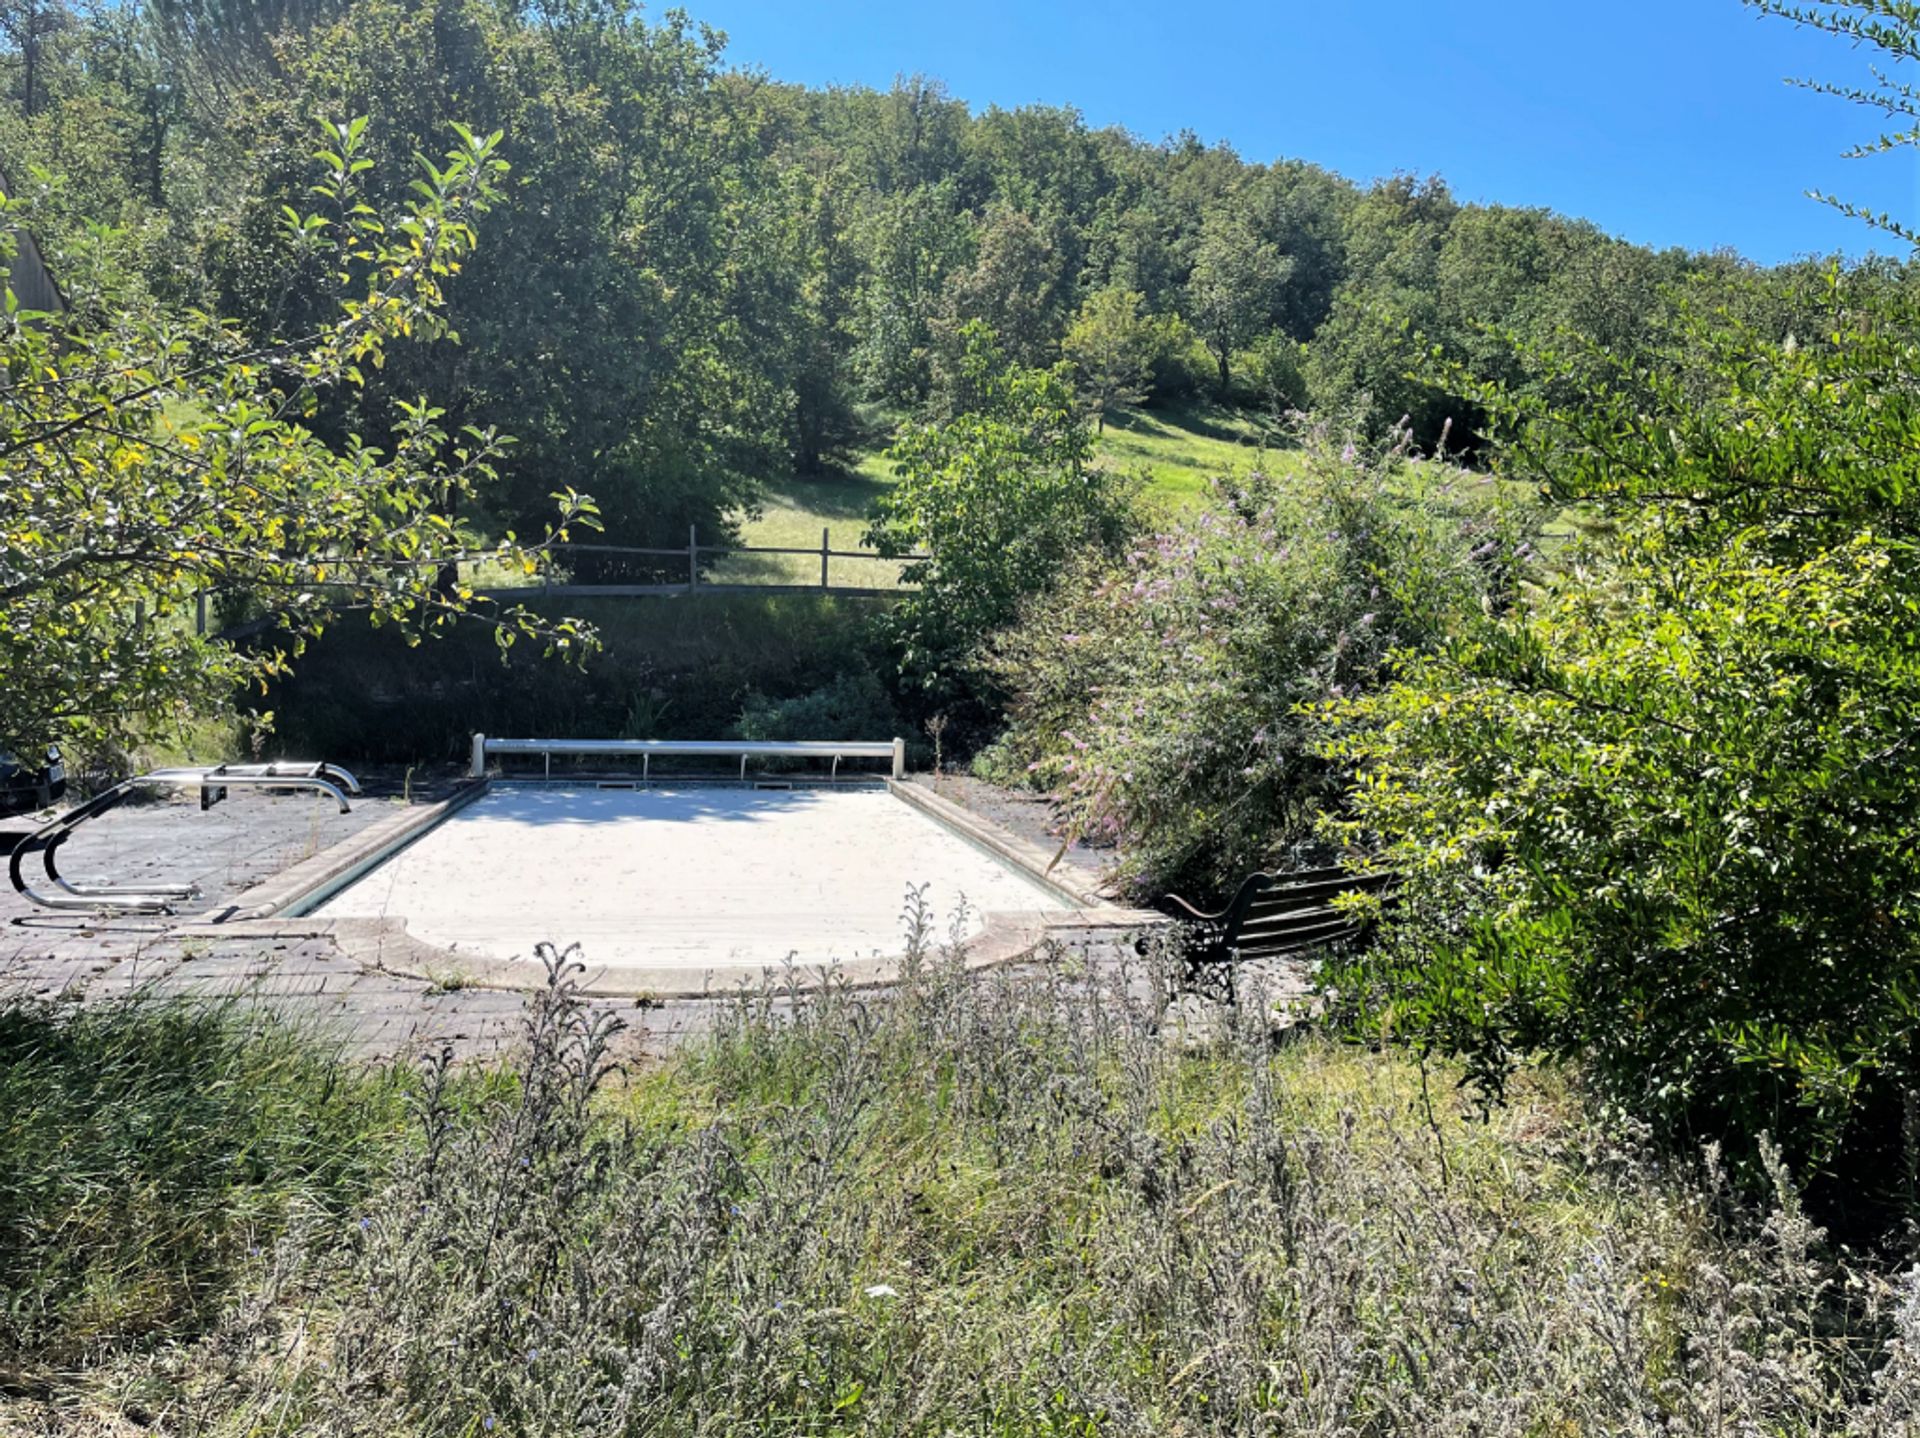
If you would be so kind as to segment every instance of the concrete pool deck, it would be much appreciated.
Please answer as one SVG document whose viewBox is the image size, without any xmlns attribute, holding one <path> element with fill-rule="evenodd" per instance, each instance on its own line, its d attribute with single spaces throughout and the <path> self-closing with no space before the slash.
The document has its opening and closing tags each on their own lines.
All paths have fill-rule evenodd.
<svg viewBox="0 0 1920 1438">
<path fill-rule="evenodd" d="M 496 1058 L 521 1040 L 527 991 L 543 976 L 539 964 L 501 960 L 498 975 L 410 933 L 405 916 L 330 918 L 299 914 L 302 906 L 490 792 L 488 786 L 442 769 L 368 776 L 369 795 L 343 817 L 309 797 L 242 793 L 207 814 L 178 800 L 115 811 L 76 839 L 73 872 L 199 879 L 207 895 L 197 909 L 172 918 L 117 918 L 36 911 L 0 892 L 0 992 L 83 1004 L 112 1003 L 132 994 L 187 997 L 263 1010 L 339 1041 L 349 1053 L 379 1060 L 448 1046 L 462 1058 Z M 1062 847 L 1042 804 L 1026 795 L 980 791 L 976 782 L 923 777 L 887 786 L 895 799 L 925 810 L 972 847 L 1001 857 L 1061 896 L 1062 907 L 999 912 L 965 946 L 965 963 L 1023 984 L 1121 972 L 1145 1001 L 1156 980 L 1132 955 L 1140 932 L 1166 923 L 1159 915 L 1117 905 L 1097 890 L 1103 855 Z M 615 1047 L 624 1058 L 660 1057 L 707 1030 L 730 1010 L 739 984 L 775 991 L 774 1009 L 799 1003 L 823 975 L 819 969 L 725 974 L 685 969 L 609 973 L 588 955 L 594 1007 L 626 1025 Z M 835 982 L 879 987 L 898 977 L 897 955 L 838 962 Z M 1275 978 L 1303 994 L 1306 969 Z"/>
<path fill-rule="evenodd" d="M 849 980 L 882 981 L 901 952 L 909 887 L 923 892 L 936 942 L 958 932 L 984 958 L 1032 948 L 1084 903 L 881 785 L 782 787 L 659 784 L 644 788 L 500 783 L 310 911 L 309 922 L 402 920 L 407 938 L 439 955 L 387 956 L 410 967 L 426 962 L 477 981 L 514 984 L 537 981 L 536 945 L 578 943 L 595 989 L 620 992 L 697 993 L 757 982 L 791 964 L 805 970 L 835 964 Z"/>
<path fill-rule="evenodd" d="M 331 819 L 309 798 L 254 794 L 202 814 L 184 802 L 114 813 L 86 829 L 76 847 L 108 871 L 200 878 L 207 897 L 179 916 L 121 917 L 20 910 L 0 925 L 0 983 L 45 993 L 108 989 L 134 974 L 223 987 L 243 973 L 258 979 L 262 956 L 300 953 L 330 995 L 351 987 L 356 1029 L 393 997 L 402 1022 L 417 990 L 456 1010 L 541 983 L 538 943 L 579 944 L 590 991 L 649 1003 L 710 998 L 765 984 L 813 986 L 827 979 L 862 987 L 890 984 L 899 975 L 907 884 L 927 884 L 935 941 L 945 943 L 962 893 L 973 910 L 963 938 L 966 964 L 976 969 L 1009 964 L 1051 947 L 1084 952 L 1165 920 L 1108 900 L 1084 855 L 1066 861 L 1031 820 L 1007 827 L 942 793 L 936 781 L 758 787 L 723 783 L 601 787 L 586 779 L 559 786 L 411 775 L 411 802 L 356 801 L 353 815 Z M 555 843 L 534 884 L 515 887 L 500 876 Z"/>
</svg>

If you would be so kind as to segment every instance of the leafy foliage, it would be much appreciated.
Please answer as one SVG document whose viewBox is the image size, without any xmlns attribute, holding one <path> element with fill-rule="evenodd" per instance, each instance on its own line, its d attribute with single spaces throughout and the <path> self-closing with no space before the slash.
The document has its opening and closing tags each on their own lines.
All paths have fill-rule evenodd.
<svg viewBox="0 0 1920 1438">
<path fill-rule="evenodd" d="M 1818 339 L 1782 341 L 1710 312 L 1680 323 L 1667 364 L 1652 371 L 1613 360 L 1611 383 L 1574 409 L 1483 389 L 1481 400 L 1514 426 L 1503 469 L 1607 523 L 1546 576 L 1532 603 L 1410 666 L 1401 684 L 1331 709 L 1348 734 L 1327 752 L 1361 767 L 1351 835 L 1409 873 L 1408 945 L 1350 965 L 1333 982 L 1358 1012 L 1469 1060 L 1491 1089 L 1520 1058 L 1540 1052 L 1581 1060 L 1601 1096 L 1673 1136 L 1718 1133 L 1751 1166 L 1758 1134 L 1773 1133 L 1792 1159 L 1887 1197 L 1920 1072 L 1920 853 L 1911 798 L 1920 788 L 1912 725 L 1920 704 L 1920 584 L 1911 453 L 1920 311 L 1833 276 Z"/>
<path fill-rule="evenodd" d="M 363 202 L 365 120 L 333 126 L 317 191 L 330 213 L 283 212 L 288 244 L 329 268 L 338 314 L 292 338 L 261 342 L 204 315 L 155 313 L 111 286 L 78 294 L 71 315 L 9 310 L 0 346 L 8 376 L 0 404 L 0 668 L 8 677 L 0 707 L 0 747 L 27 750 L 58 735 L 123 736 L 136 721 L 225 706 L 237 686 L 281 671 L 288 653 L 275 645 L 247 649 L 195 631 L 195 596 L 237 588 L 300 644 L 346 605 L 419 634 L 468 609 L 471 591 L 443 583 L 444 567 L 478 557 L 447 515 L 486 478 L 503 442 L 491 429 L 445 430 L 442 411 L 423 400 L 405 404 L 390 452 L 353 440 L 330 446 L 308 425 L 324 394 L 362 387 L 396 340 L 450 338 L 442 291 L 476 245 L 472 222 L 496 197 L 498 138 L 464 130 L 442 166 L 422 161 L 414 201 L 385 215 Z M 516 609 L 496 616 L 502 645 L 529 634 L 556 648 L 579 650 L 587 631 Z M 536 549 L 509 536 L 485 552 L 496 562 L 531 569 Z M 558 495 L 560 525 L 592 517 L 591 503 L 573 493 Z"/>
<path fill-rule="evenodd" d="M 1012 619 L 1023 601 L 1053 585 L 1070 555 L 1117 541 L 1127 522 L 1127 487 L 1120 478 L 1092 464 L 1092 438 L 1071 387 L 1058 374 L 1008 364 L 987 327 L 975 321 L 964 331 L 965 351 L 960 372 L 963 408 L 945 423 L 912 428 L 889 451 L 900 481 L 880 500 L 868 538 L 885 555 L 924 553 L 904 574 L 920 584 L 893 613 L 894 633 L 903 670 L 935 701 L 953 695 L 957 679 L 983 637 Z"/>
<path fill-rule="evenodd" d="M 800 447 L 831 446 L 834 367 L 814 368 L 833 333 L 832 290 L 802 291 L 818 253 L 819 201 L 803 176 L 771 172 L 763 107 L 721 91 L 718 38 L 679 15 L 648 26 L 628 12 L 591 4 L 558 5 L 540 25 L 518 23 L 488 0 L 360 0 L 326 20 L 284 36 L 282 74 L 257 103 L 227 112 L 223 144 L 268 158 L 236 203 L 233 230 L 208 257 L 225 309 L 257 331 L 312 312 L 317 299 L 303 284 L 285 285 L 266 219 L 305 188 L 295 142 L 313 109 L 350 105 L 378 116 L 375 204 L 403 200 L 406 156 L 456 118 L 498 132 L 514 166 L 509 200 L 489 215 L 487 241 L 446 288 L 447 317 L 464 339 L 458 350 L 401 347 L 355 403 L 329 412 L 336 431 L 380 436 L 400 419 L 399 399 L 430 391 L 456 421 L 493 424 L 517 437 L 468 512 L 489 534 L 538 525 L 556 489 L 592 492 L 611 540 L 641 547 L 683 543 L 690 523 L 716 543 Z M 581 579 L 659 577 L 607 556 L 573 556 Z"/>
<path fill-rule="evenodd" d="M 1174 888 L 1198 898 L 1230 888 L 1251 869 L 1301 857 L 1317 845 L 1317 816 L 1340 803 L 1344 772 L 1315 754 L 1319 725 L 1311 707 L 1328 697 L 1366 691 L 1381 681 L 1394 652 L 1430 644 L 1507 592 L 1526 528 L 1526 512 L 1471 475 L 1409 462 L 1406 440 L 1371 451 L 1339 444 L 1324 431 L 1307 435 L 1302 463 L 1284 479 L 1258 474 L 1168 531 L 1137 543 L 1119 564 L 1101 557 L 1026 611 L 1022 622 L 995 641 L 995 668 L 1012 697 L 1012 727 L 986 762 L 1009 777 L 1022 775 L 1055 791 L 1078 832 L 1119 843 L 1125 876 L 1148 895 Z"/>
<path fill-rule="evenodd" d="M 742 739 L 755 740 L 869 740 L 891 737 L 902 728 L 886 687 L 871 667 L 851 666 L 826 684 L 788 699 L 775 700 L 755 691 L 749 694 L 735 728 Z"/>
<path fill-rule="evenodd" d="M 1401 320 L 1473 358 L 1479 325 L 1495 321 L 1540 336 L 1572 323 L 1625 348 L 1640 343 L 1670 281 L 1739 271 L 1730 257 L 1651 253 L 1547 212 L 1459 204 L 1440 180 L 1396 177 L 1363 187 L 1296 159 L 1261 166 L 1188 135 L 1149 144 L 1048 106 L 975 113 L 931 80 L 906 77 L 889 90 L 807 90 L 727 69 L 720 37 L 671 10 L 651 24 L 621 0 L 563 0 L 534 14 L 489 0 L 173 0 L 141 8 L 36 0 L 0 28 L 0 152 L 62 277 L 100 248 L 158 300 L 234 318 L 252 338 L 295 332 L 331 312 L 324 265 L 302 268 L 280 227 L 281 205 L 305 206 L 307 129 L 315 112 L 371 114 L 369 199 L 383 211 L 402 201 L 412 153 L 438 151 L 450 120 L 502 132 L 514 193 L 445 297 L 459 350 L 393 348 L 386 373 L 315 417 L 332 441 L 354 431 L 389 449 L 404 399 L 432 392 L 454 426 L 488 421 L 519 437 L 467 515 L 493 532 L 543 517 L 549 493 L 566 486 L 598 495 L 611 531 L 637 544 L 677 542 L 691 522 L 716 540 L 758 501 L 764 482 L 811 470 L 897 416 L 945 412 L 964 351 L 963 325 L 984 320 L 1023 367 L 1055 363 L 1088 300 L 1110 289 L 1136 293 L 1169 332 L 1149 396 L 1167 400 L 1202 382 L 1267 405 L 1271 386 L 1235 389 L 1252 351 L 1306 344 L 1303 372 L 1326 413 L 1370 407 L 1375 435 L 1406 414 L 1429 449 L 1447 417 L 1471 429 L 1462 396 L 1409 384 L 1403 356 L 1381 341 Z M 1206 351 L 1200 376 L 1174 338 L 1177 321 Z"/>
<path fill-rule="evenodd" d="M 1138 404 L 1149 392 L 1155 362 L 1165 351 L 1168 339 L 1165 325 L 1141 312 L 1145 297 L 1138 292 L 1109 287 L 1088 298 L 1061 341 L 1061 351 L 1082 396 L 1095 416 L 1096 430 L 1103 430 L 1107 410 L 1119 404 Z"/>
<path fill-rule="evenodd" d="M 1242 217 L 1223 211 L 1210 214 L 1200 234 L 1187 287 L 1188 315 L 1193 326 L 1214 357 L 1217 367 L 1219 396 L 1224 399 L 1229 394 L 1231 356 L 1257 336 L 1276 303 L 1278 293 L 1292 266 L 1271 241 L 1265 239 Z"/>
</svg>

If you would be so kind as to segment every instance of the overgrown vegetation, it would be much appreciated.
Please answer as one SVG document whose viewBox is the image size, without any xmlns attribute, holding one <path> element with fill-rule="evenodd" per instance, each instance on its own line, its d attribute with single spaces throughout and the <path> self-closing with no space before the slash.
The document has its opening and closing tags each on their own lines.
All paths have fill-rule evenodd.
<svg viewBox="0 0 1920 1438">
<path fill-rule="evenodd" d="M 30 1355 L 34 1362 L 80 1366 L 103 1351 L 195 1334 L 215 1323 L 261 1252 L 295 1216 L 344 1215 L 384 1169 L 402 1133 L 404 1074 L 356 1071 L 312 1039 L 282 1025 L 250 1022 L 236 1004 L 186 1004 L 139 996 L 101 1009 L 7 997 L 0 1004 L 0 1395 L 11 1365 Z"/>
<path fill-rule="evenodd" d="M 346 606 L 419 634 L 466 612 L 470 595 L 444 578 L 476 555 L 449 518 L 493 473 L 499 437 L 473 425 L 450 433 L 443 411 L 421 399 L 401 406 L 385 454 L 357 436 L 332 446 L 311 428 L 322 397 L 361 389 L 395 343 L 446 338 L 443 288 L 475 247 L 474 221 L 499 195 L 498 138 L 461 129 L 442 166 L 422 162 L 414 196 L 382 213 L 364 201 L 373 163 L 363 155 L 366 121 L 327 126 L 309 173 L 321 210 L 283 214 L 287 238 L 318 269 L 312 294 L 320 315 L 291 334 L 256 337 L 197 312 L 174 315 L 153 309 L 115 273 L 81 275 L 65 313 L 20 309 L 9 289 L 4 338 L 7 401 L 0 436 L 0 748 L 29 753 L 55 739 L 121 740 L 144 722 L 181 724 L 229 702 L 235 689 L 285 671 L 287 655 Z M 258 606 L 292 642 L 239 648 L 197 631 L 190 612 L 209 590 L 227 590 Z M 525 635 L 577 654 L 590 637 L 581 627 L 514 608 L 491 621 L 503 646 Z M 564 493 L 543 541 L 592 518 L 591 501 Z M 531 569 L 542 546 L 507 539 L 483 548 L 492 562 Z"/>
<path fill-rule="evenodd" d="M 325 753 L 343 761 L 410 763 L 459 759 L 473 733 L 710 739 L 739 732 L 748 717 L 840 684 L 848 676 L 879 672 L 886 655 L 875 627 L 885 601 L 801 595 L 728 594 L 690 600 L 528 599 L 532 611 L 576 616 L 595 627 L 601 647 L 583 668 L 538 663 L 518 655 L 503 665 L 488 626 L 462 623 L 427 645 L 412 645 L 397 631 L 342 624 L 311 646 L 295 672 L 273 685 L 262 702 L 277 718 L 270 746 L 291 755 Z M 885 738 L 904 731 L 891 725 L 839 737 Z M 869 717 L 880 723 L 892 695 L 884 691 Z"/>
<path fill-rule="evenodd" d="M 1321 970 L 1329 1026 L 1384 1051 L 1271 1048 L 1258 1001 L 1206 1052 L 1182 1052 L 1120 968 L 974 980 L 918 932 L 907 981 L 886 995 L 751 998 L 665 1069 L 612 1083 L 610 1020 L 576 1000 L 558 957 L 511 1083 L 454 1100 L 445 1058 L 412 1077 L 352 1074 L 286 1036 L 187 1010 L 7 1011 L 0 1029 L 0 1331 L 39 1429 L 139 1388 L 178 1432 L 1327 1432 L 1908 1434 L 1920 1427 L 1920 1279 L 1902 1278 L 1920 1205 L 1919 592 L 1915 511 L 1920 328 L 1910 263 L 1752 270 L 1728 258 L 1648 254 L 1551 215 L 1458 204 L 1439 181 L 1399 177 L 1362 190 L 1310 166 L 1088 130 L 1071 111 L 970 112 L 929 83 L 819 94 L 723 70 L 719 41 L 676 14 L 651 27 L 621 3 L 341 0 L 246 11 L 176 0 L 156 7 L 33 8 L 11 37 L 0 141 L 24 168 L 8 215 L 40 231 L 75 303 L 59 318 L 8 310 L 0 527 L 0 744 L 127 731 L 264 677 L 294 747 L 407 761 L 457 751 L 467 730 L 819 737 L 921 723 L 963 748 L 1009 723 L 983 768 L 1055 790 L 1069 829 L 1118 841 L 1135 887 L 1221 893 L 1250 867 L 1338 859 L 1402 875 L 1378 943 Z M 844 484 L 914 588 L 880 609 L 811 597 L 631 609 L 596 669 L 538 678 L 495 662 L 499 638 L 526 632 L 576 653 L 589 630 L 538 603 L 417 657 L 410 642 L 465 607 L 476 561 L 534 572 L 533 516 L 604 517 L 619 541 L 723 540 L 778 476 L 832 472 L 885 430 L 890 482 Z M 1318 412 L 1304 444 L 1180 515 L 1132 505 L 1130 475 L 1094 460 L 1206 391 L 1229 440 Z M 334 633 L 290 679 L 278 649 L 202 642 L 181 614 L 202 587 L 310 637 L 342 606 L 341 585 L 393 631 Z M 1920 6 L 1901 0 L 1757 6 L 1920 61 Z M 1920 100 L 1896 78 L 1851 95 L 1897 117 L 1883 149 L 1920 141 Z M 336 128 L 307 214 L 312 113 L 369 113 Z M 658 567 L 575 553 L 575 578 Z M 407 156 L 458 147 L 404 191 Z M 1820 1222 L 1873 1249 L 1869 1263 L 1825 1244 Z"/>
<path fill-rule="evenodd" d="M 219 1319 L 195 1332 L 139 1331 L 133 1313 L 92 1365 L 59 1379 L 41 1365 L 63 1335 L 43 1331 L 12 1360 L 43 1389 L 0 1418 L 16 1432 L 64 1433 L 117 1410 L 151 1432 L 243 1433 L 274 1425 L 313 1434 L 983 1433 L 1439 1431 L 1896 1435 L 1920 1418 L 1920 1290 L 1842 1269 L 1800 1210 L 1783 1172 L 1771 1208 L 1745 1209 L 1720 1182 L 1711 1151 L 1676 1169 L 1586 1125 L 1549 1076 L 1529 1084 L 1491 1125 L 1461 1114 L 1437 1073 L 1312 1041 L 1275 1054 L 1260 1020 L 1194 1052 L 1153 1032 L 1122 976 L 982 979 L 928 946 L 923 928 L 908 983 L 870 999 L 831 987 L 793 1007 L 772 991 L 740 1001 L 711 1035 L 662 1068 L 614 1078 L 609 1018 L 577 1002 L 558 955 L 553 986 L 529 1003 L 527 1039 L 507 1086 L 454 1103 L 440 1060 L 409 1082 L 410 1138 L 375 1149 L 350 1203 L 303 1205 L 243 1259 Z M 242 1125 L 276 1130 L 310 1111 L 260 1084 Z M 204 1215 L 228 1189 L 222 1172 L 197 1165 L 186 1211 Z M 92 1141 L 82 1113 L 56 1109 L 37 1139 Z M 285 1187 L 294 1146 L 275 1150 L 262 1181 Z M 109 1195 L 77 1195 L 71 1221 L 84 1224 Z M 309 1085 L 349 1084 L 343 1070 L 319 1065 Z M 126 1017 L 107 1009 L 82 1021 L 108 1033 Z"/>
<path fill-rule="evenodd" d="M 984 325 L 966 326 L 952 400 L 955 410 L 942 424 L 914 427 L 888 452 L 899 481 L 877 501 L 870 537 L 882 554 L 926 553 L 903 573 L 917 585 L 888 613 L 887 624 L 904 686 L 935 704 L 981 703 L 969 668 L 985 636 L 1013 619 L 1024 599 L 1052 591 L 1064 567 L 1076 554 L 1096 553 L 1119 542 L 1129 522 L 1125 478 L 1092 463 L 1092 437 L 1060 375 L 1013 364 Z"/>
<path fill-rule="evenodd" d="M 1578 1056 L 1606 1100 L 1675 1134 L 1722 1134 L 1739 1163 L 1756 1164 L 1764 1134 L 1835 1182 L 1836 1201 L 1910 1209 L 1919 1027 L 1913 724 L 1920 707 L 1920 582 L 1907 439 L 1913 409 L 1915 310 L 1834 276 L 1827 321 L 1806 341 L 1756 334 L 1716 314 L 1688 317 L 1666 366 L 1620 366 L 1576 407 L 1519 403 L 1501 469 L 1611 523 L 1568 556 L 1529 603 L 1406 665 L 1400 683 L 1334 709 L 1349 736 L 1329 751 L 1359 767 L 1354 836 L 1411 876 L 1408 947 L 1343 971 L 1342 994 L 1401 1033 L 1468 1056 L 1489 1085 L 1527 1054 Z"/>
<path fill-rule="evenodd" d="M 1820 1213 L 1858 1237 L 1897 1244 L 1920 1194 L 1920 946 L 1916 946 L 1913 716 L 1920 711 L 1920 617 L 1912 448 L 1920 312 L 1899 273 L 1870 265 L 1832 270 L 1796 289 L 1762 281 L 1734 303 L 1722 285 L 1688 286 L 1631 347 L 1589 330 L 1542 342 L 1525 326 L 1484 328 L 1466 356 L 1430 336 L 1417 370 L 1435 396 L 1467 396 L 1486 430 L 1490 478 L 1369 488 L 1363 478 L 1236 498 L 1139 547 L 1128 571 L 1089 566 L 1072 594 L 1037 606 L 999 643 L 1016 725 L 993 760 L 1055 787 L 1074 824 L 1124 840 L 1130 869 L 1149 885 L 1223 889 L 1257 863 L 1329 856 L 1405 875 L 1383 946 L 1333 962 L 1320 975 L 1336 1017 L 1359 1033 L 1461 1058 L 1484 1096 L 1543 1055 L 1578 1063 L 1601 1107 L 1680 1148 L 1719 1138 L 1738 1182 L 1761 1187 L 1770 1143 L 1805 1175 Z M 1816 20 L 1901 58 L 1917 52 L 1920 17 L 1909 6 L 1824 6 Z M 1459 508 L 1461 485 L 1488 496 L 1537 493 L 1549 508 Z M 1892 90 L 1879 98 L 1911 121 L 1914 99 Z"/>
<path fill-rule="evenodd" d="M 1407 440 L 1365 448 L 1311 431 L 1286 478 L 1253 473 L 1171 528 L 1138 540 L 1124 559 L 1093 555 L 995 641 L 995 668 L 1012 696 L 1009 730 L 979 763 L 983 773 L 1045 785 L 1061 799 L 1065 822 L 1085 836 L 1119 843 L 1122 875 L 1148 897 L 1172 889 L 1202 899 L 1232 888 L 1253 867 L 1290 867 L 1324 855 L 1320 817 L 1341 807 L 1347 771 L 1316 752 L 1320 702 L 1379 684 L 1394 654 L 1422 649 L 1483 614 L 1483 606 L 1509 604 L 1528 549 L 1529 509 L 1480 476 L 1410 458 Z"/>
</svg>

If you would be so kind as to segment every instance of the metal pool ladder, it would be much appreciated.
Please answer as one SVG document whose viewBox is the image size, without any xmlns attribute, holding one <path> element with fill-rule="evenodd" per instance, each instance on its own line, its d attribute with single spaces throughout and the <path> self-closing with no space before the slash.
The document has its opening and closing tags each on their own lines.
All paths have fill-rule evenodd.
<svg viewBox="0 0 1920 1438">
<path fill-rule="evenodd" d="M 203 812 L 223 800 L 231 787 L 294 788 L 310 790 L 335 800 L 341 813 L 351 812 L 347 795 L 362 792 L 358 780 L 343 768 L 328 763 L 280 762 L 163 768 L 132 777 L 49 821 L 14 846 L 7 871 L 14 889 L 36 905 L 50 910 L 158 914 L 171 913 L 178 902 L 199 896 L 196 884 L 79 884 L 63 878 L 56 865 L 56 853 L 80 825 L 119 806 L 138 790 L 151 788 L 198 789 Z M 38 852 L 52 892 L 37 890 L 29 884 L 22 869 L 29 855 Z"/>
</svg>

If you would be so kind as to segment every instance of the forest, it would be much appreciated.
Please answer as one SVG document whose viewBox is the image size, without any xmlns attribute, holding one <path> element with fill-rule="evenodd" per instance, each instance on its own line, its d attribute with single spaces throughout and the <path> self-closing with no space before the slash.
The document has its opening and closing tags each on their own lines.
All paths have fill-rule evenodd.
<svg viewBox="0 0 1920 1438">
<path fill-rule="evenodd" d="M 517 441 L 473 499 L 472 519 L 493 529 L 531 522 L 566 487 L 594 496 L 609 536 L 639 544 L 674 540 L 694 520 L 717 536 L 753 508 L 769 481 L 831 467 L 907 418 L 941 417 L 961 402 L 965 326 L 988 325 L 1011 363 L 1040 369 L 1064 362 L 1088 411 L 1201 396 L 1271 417 L 1303 409 L 1377 435 L 1404 420 L 1421 447 L 1476 452 L 1484 416 L 1469 394 L 1410 378 L 1409 333 L 1514 388 L 1546 391 L 1554 380 L 1486 327 L 1537 340 L 1567 330 L 1624 357 L 1648 346 L 1677 286 L 1778 336 L 1813 322 L 1796 290 L 1822 270 L 1817 261 L 1765 272 L 1731 254 L 1654 253 L 1552 213 L 1460 203 L 1438 175 L 1357 183 L 1300 160 L 1253 161 L 1189 133 L 1161 139 L 1091 128 L 1071 109 L 974 110 L 931 79 L 903 77 L 888 91 L 811 91 L 729 68 L 721 36 L 672 11 L 656 22 L 616 5 L 327 3 L 71 7 L 34 0 L 12 17 L 1 150 L 13 188 L 72 303 L 206 311 L 259 338 L 301 333 L 333 306 L 326 259 L 284 217 L 310 210 L 316 120 L 366 116 L 364 200 L 381 209 L 409 195 L 418 155 L 441 156 L 457 123 L 498 140 L 508 179 L 474 252 L 444 298 L 458 344 L 398 346 L 364 387 L 321 407 L 333 434 L 392 435 L 403 403 L 426 393 L 452 426 L 482 421 Z"/>
</svg>

